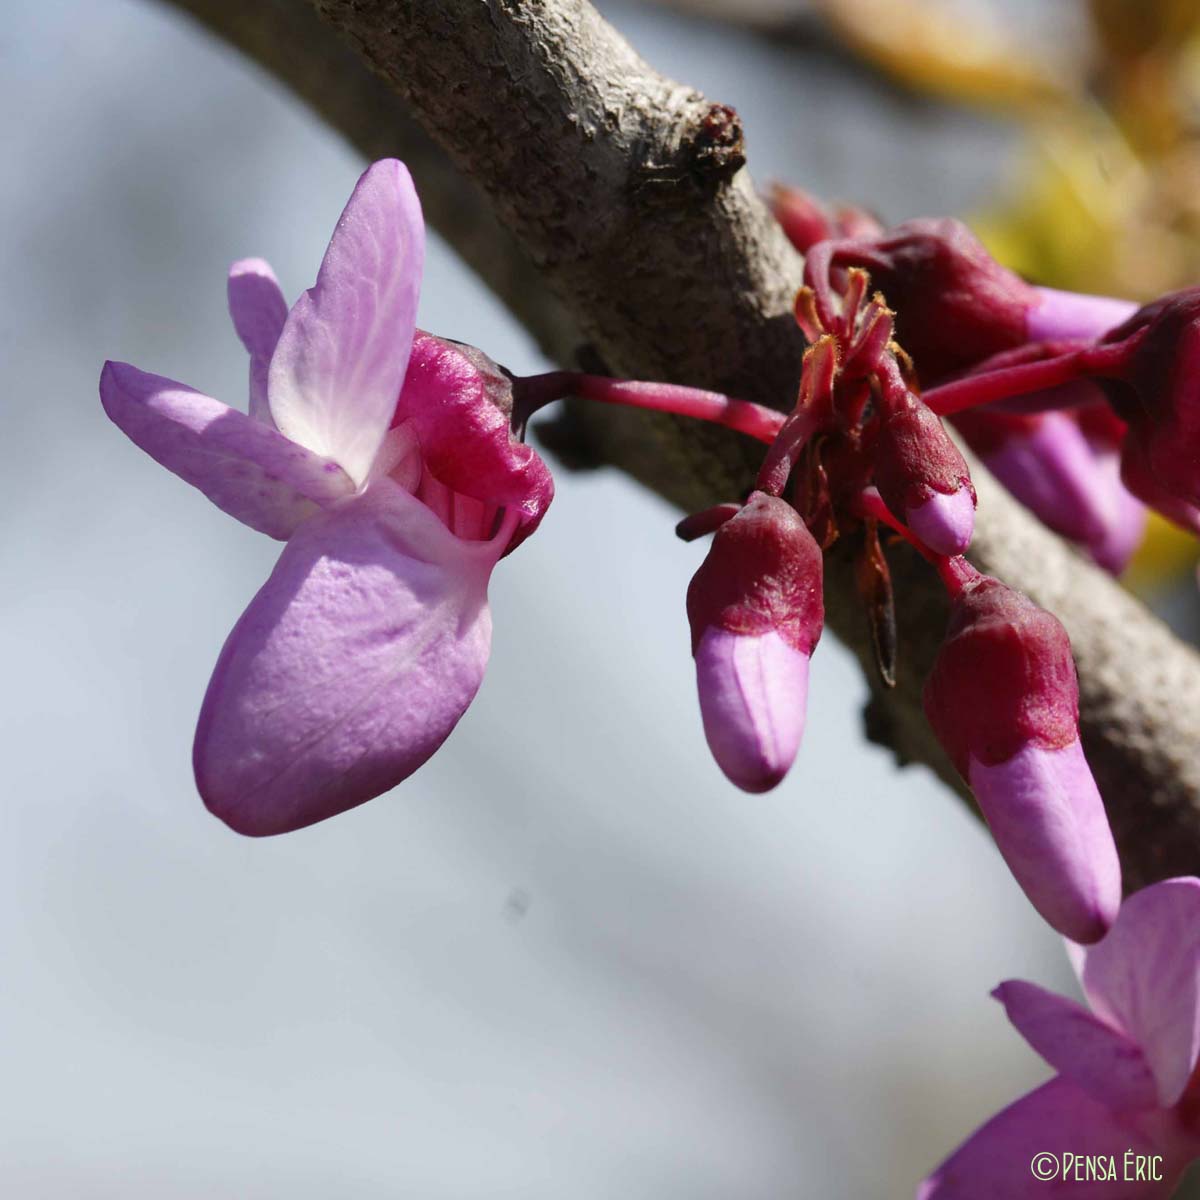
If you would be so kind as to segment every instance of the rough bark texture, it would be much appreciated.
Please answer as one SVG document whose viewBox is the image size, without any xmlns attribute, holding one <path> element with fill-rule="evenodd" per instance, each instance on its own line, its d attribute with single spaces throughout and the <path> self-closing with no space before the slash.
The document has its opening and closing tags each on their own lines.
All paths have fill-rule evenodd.
<svg viewBox="0 0 1200 1200">
<path fill-rule="evenodd" d="M 583 0 L 313 0 L 318 11 L 392 87 L 463 172 L 475 181 L 601 361 L 617 374 L 705 385 L 781 408 L 793 398 L 803 344 L 789 312 L 801 265 L 757 196 L 742 165 L 742 132 L 734 113 L 655 73 Z M 1171 874 L 1200 872 L 1200 659 L 1130 597 L 1049 533 L 976 468 L 981 506 L 972 558 L 1059 615 L 1071 634 L 1080 674 L 1084 742 L 1111 814 L 1130 888 Z M 665 417 L 575 407 L 567 421 L 599 461 L 612 462 L 686 509 L 740 494 L 759 452 L 736 436 Z M 937 581 L 905 549 L 891 551 L 901 634 L 900 685 L 890 693 L 877 688 L 868 715 L 868 731 L 905 761 L 924 761 L 959 786 L 920 713 L 920 689 L 944 628 L 946 609 Z M 354 89 L 345 103 L 319 93 L 316 106 L 370 153 L 410 153 L 411 127 L 386 102 L 396 139 L 361 140 L 362 108 L 383 104 L 353 69 L 345 82 L 339 69 L 326 87 Z M 866 629 L 855 596 L 848 546 L 839 549 L 826 566 L 829 626 L 858 652 L 872 679 Z M 219 0 L 186 0 L 186 7 L 210 9 L 215 29 L 242 6 Z M 241 42 L 295 85 L 295 65 Z M 436 224 L 445 197 L 423 195 Z M 273 0 L 269 8 L 294 12 L 294 4 Z"/>
</svg>

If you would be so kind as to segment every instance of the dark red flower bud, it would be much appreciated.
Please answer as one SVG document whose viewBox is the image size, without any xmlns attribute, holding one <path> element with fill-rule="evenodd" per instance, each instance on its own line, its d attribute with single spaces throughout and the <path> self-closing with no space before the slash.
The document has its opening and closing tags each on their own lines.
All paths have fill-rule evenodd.
<svg viewBox="0 0 1200 1200">
<path fill-rule="evenodd" d="M 931 549 L 942 555 L 958 555 L 966 549 L 972 536 L 976 496 L 965 461 L 939 419 L 916 397 L 907 392 L 902 400 L 882 415 L 876 450 L 875 482 L 886 505 Z"/>
<path fill-rule="evenodd" d="M 1129 441 L 1138 444 L 1137 454 L 1162 490 L 1192 506 L 1200 505 L 1200 288 L 1191 288 L 1162 298 L 1144 307 L 1105 337 L 1106 344 L 1129 343 L 1129 356 L 1118 379 L 1102 381 L 1115 408 L 1129 426 Z"/>
<path fill-rule="evenodd" d="M 1082 751 L 1078 731 L 1078 686 L 1068 636 L 1056 618 L 996 579 L 981 576 L 966 585 L 954 600 L 946 638 L 925 689 L 924 710 L 939 740 L 973 791 L 1005 860 L 1035 907 L 1050 924 L 1072 940 L 1087 942 L 1101 938 L 1115 916 L 1120 900 L 1120 868 L 1104 808 Z"/>
<path fill-rule="evenodd" d="M 839 266 L 861 266 L 870 272 L 872 286 L 881 290 L 895 315 L 897 338 L 912 357 L 924 387 L 1027 340 L 1027 313 L 1039 303 L 1038 293 L 1015 274 L 998 264 L 966 226 L 952 219 L 920 219 L 901 224 L 874 238 L 842 242 L 834 248 L 832 263 Z"/>
<path fill-rule="evenodd" d="M 756 491 L 739 513 L 718 529 L 709 553 L 688 588 L 687 605 L 705 734 L 716 761 L 730 780 L 747 791 L 762 792 L 776 785 L 790 768 L 798 749 L 805 722 L 809 658 L 823 629 L 822 554 L 800 516 L 782 499 Z"/>
<path fill-rule="evenodd" d="M 1059 749 L 1077 738 L 1078 700 L 1076 676 L 1068 636 L 1060 622 L 1021 593 L 991 577 L 983 576 L 966 586 L 954 602 L 946 636 L 925 691 L 925 712 L 958 770 L 966 779 L 972 758 L 989 766 L 1005 762 L 1030 741 L 1046 749 Z"/>
</svg>

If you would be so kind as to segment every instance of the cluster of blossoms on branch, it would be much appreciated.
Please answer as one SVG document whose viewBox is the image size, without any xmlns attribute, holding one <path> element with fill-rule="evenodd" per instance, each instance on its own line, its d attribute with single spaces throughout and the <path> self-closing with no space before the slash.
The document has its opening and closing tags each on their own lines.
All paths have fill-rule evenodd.
<svg viewBox="0 0 1200 1200">
<path fill-rule="evenodd" d="M 1025 1039 L 1055 1070 L 1057 1076 L 987 1122 L 919 1187 L 917 1200 L 1034 1200 L 1042 1195 L 1130 1198 L 1170 1196 L 1200 1147 L 1200 880 L 1186 877 L 1152 885 L 1123 901 L 1113 923 L 1100 922 L 1100 938 L 1080 936 L 1081 901 L 1089 884 L 1113 906 L 1119 898 L 1119 868 L 1077 737 L 1076 688 L 1066 635 L 1056 620 L 998 581 L 974 576 L 956 593 L 951 560 L 937 563 L 954 594 L 949 630 L 924 695 L 934 730 L 973 790 L 1009 865 L 1047 921 L 1065 935 L 1090 1010 L 1029 983 L 1009 980 L 993 992 Z M 1142 536 L 1146 506 L 1200 535 L 1200 289 L 1185 290 L 1147 305 L 1032 287 L 994 261 L 961 223 L 919 219 L 886 231 L 860 209 L 827 210 L 800 191 L 779 187 L 773 197 L 775 212 L 794 244 L 806 254 L 806 277 L 817 303 L 802 296 L 802 310 L 825 318 L 825 290 L 858 294 L 857 272 L 866 270 L 894 308 L 894 328 L 927 411 L 949 418 L 996 476 L 1049 527 L 1075 542 L 1103 568 L 1120 572 Z"/>
<path fill-rule="evenodd" d="M 1200 344 L 1200 292 L 1144 307 L 1035 289 L 995 264 L 959 224 L 917 221 L 886 232 L 860 211 L 829 215 L 798 192 L 779 193 L 776 211 L 807 259 L 795 313 L 809 341 L 795 405 L 781 413 L 700 389 L 563 372 L 518 379 L 477 350 L 415 328 L 425 235 L 417 196 L 405 166 L 387 159 L 367 169 L 339 220 L 314 286 L 289 309 L 269 267 L 259 259 L 236 263 L 228 279 L 231 316 L 250 357 L 248 414 L 129 364 L 106 363 L 99 388 L 106 413 L 135 443 L 243 523 L 286 543 L 276 566 L 225 642 L 203 702 L 194 745 L 195 781 L 207 807 L 240 833 L 265 836 L 302 828 L 388 791 L 422 765 L 448 736 L 481 685 L 492 634 L 486 593 L 493 567 L 536 529 L 554 495 L 549 470 L 522 438 L 528 419 L 545 404 L 567 396 L 677 413 L 746 433 L 767 447 L 753 491 L 682 520 L 681 538 L 713 537 L 686 596 L 703 727 L 716 762 L 735 785 L 755 793 L 777 785 L 796 759 L 805 724 L 810 660 L 823 628 L 823 553 L 840 538 L 857 538 L 859 583 L 884 681 L 894 679 L 897 632 L 884 538 L 900 537 L 931 563 L 949 594 L 950 625 L 924 694 L 929 723 L 974 794 L 1011 872 L 1044 918 L 1075 944 L 1099 943 L 1087 963 L 1108 964 L 1148 903 L 1120 910 L 1121 871 L 1101 799 L 1079 743 L 1077 682 L 1067 634 L 1055 617 L 966 562 L 977 502 L 966 463 L 941 422 L 949 415 L 1012 489 L 1048 522 L 1116 570 L 1137 541 L 1141 499 L 1192 528 L 1200 527 L 1200 409 L 1192 379 Z M 1101 964 L 1092 1005 L 1114 1031 L 1100 1049 L 1136 1044 L 1158 1079 L 1157 1034 L 1114 1002 Z M 1074 1086 L 1107 1103 L 1056 1050 L 1058 1036 L 1018 985 L 1006 985 L 1015 1022 Z M 1185 1096 L 1173 1074 L 1153 1102 L 1176 1114 Z M 951 1161 L 926 1196 L 963 1196 Z"/>
</svg>

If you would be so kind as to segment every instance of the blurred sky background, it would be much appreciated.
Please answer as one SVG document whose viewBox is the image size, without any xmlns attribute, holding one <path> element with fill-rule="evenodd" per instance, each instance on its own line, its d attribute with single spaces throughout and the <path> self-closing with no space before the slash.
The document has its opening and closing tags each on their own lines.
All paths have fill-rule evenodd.
<svg viewBox="0 0 1200 1200">
<path fill-rule="evenodd" d="M 95 387 L 103 359 L 117 357 L 242 404 L 247 364 L 225 315 L 224 276 L 232 259 L 258 253 L 272 261 L 290 298 L 311 283 L 334 222 L 364 164 L 273 81 L 173 13 L 144 0 L 20 0 L 6 5 L 0 67 L 5 168 L 0 182 L 3 498 L 0 892 L 0 1194 L 22 1200 L 317 1200 L 391 1197 L 666 1200 L 902 1197 L 981 1120 L 1048 1074 L 986 993 L 1011 975 L 1071 988 L 1059 941 L 1025 904 L 981 828 L 921 768 L 899 772 L 858 734 L 864 686 L 847 652 L 827 637 L 815 656 L 807 741 L 792 777 L 767 798 L 738 794 L 708 760 L 695 701 L 682 596 L 705 550 L 673 539 L 674 512 L 615 473 L 557 474 L 558 497 L 539 534 L 499 567 L 493 582 L 494 652 L 484 688 L 442 754 L 393 795 L 284 839 L 245 841 L 208 816 L 195 794 L 189 762 L 194 719 L 220 644 L 279 552 L 144 456 L 103 418 Z M 818 193 L 873 202 L 890 218 L 969 210 L 1004 177 L 1011 135 L 998 125 L 897 96 L 823 60 L 629 3 L 602 6 L 652 62 L 741 111 L 755 177 L 799 180 Z M 544 367 L 527 337 L 435 239 L 419 316 L 424 328 L 478 345 L 519 373 Z"/>
</svg>

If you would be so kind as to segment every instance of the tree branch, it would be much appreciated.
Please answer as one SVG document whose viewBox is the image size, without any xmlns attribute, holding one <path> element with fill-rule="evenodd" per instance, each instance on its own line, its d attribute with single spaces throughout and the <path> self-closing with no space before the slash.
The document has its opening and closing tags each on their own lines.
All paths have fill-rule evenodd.
<svg viewBox="0 0 1200 1200">
<path fill-rule="evenodd" d="M 582 338 L 566 311 L 547 291 L 536 268 L 512 234 L 502 226 L 486 200 L 412 116 L 410 108 L 342 39 L 335 37 L 306 0 L 164 0 L 169 6 L 187 13 L 205 29 L 229 42 L 285 84 L 369 161 L 393 155 L 404 160 L 416 182 L 428 221 L 525 326 L 550 358 L 569 361 Z"/>
<path fill-rule="evenodd" d="M 484 192 L 548 287 L 610 368 L 623 375 L 691 383 L 781 407 L 793 398 L 803 344 L 790 312 L 801 265 L 742 170 L 741 128 L 734 113 L 657 74 L 582 0 L 313 0 L 318 11 L 408 103 L 422 125 Z M 1110 812 L 1130 888 L 1172 874 L 1200 872 L 1200 658 L 1107 577 L 1086 564 L 973 465 L 981 500 L 972 559 L 1058 614 L 1070 632 L 1079 668 L 1083 741 Z M 739 495 L 748 484 L 759 450 L 733 436 L 667 417 L 574 407 L 570 419 L 599 455 L 687 509 Z M 901 634 L 900 685 L 890 693 L 875 685 L 868 730 L 902 759 L 926 762 L 962 790 L 920 713 L 920 690 L 945 626 L 946 604 L 931 573 L 901 547 L 891 552 Z M 411 124 L 343 64 L 320 87 L 317 107 L 369 153 L 410 153 Z M 826 590 L 829 626 L 869 664 L 868 638 L 853 586 L 849 546 L 829 555 Z M 210 24 L 223 31 L 244 8 L 233 0 L 183 0 L 188 8 L 210 10 Z M 242 40 L 241 44 L 295 83 L 295 65 Z M 295 5 L 272 0 L 269 6 L 290 31 Z M 435 224 L 445 198 L 431 191 L 422 195 Z M 484 250 L 471 260 L 488 272 Z"/>
</svg>

